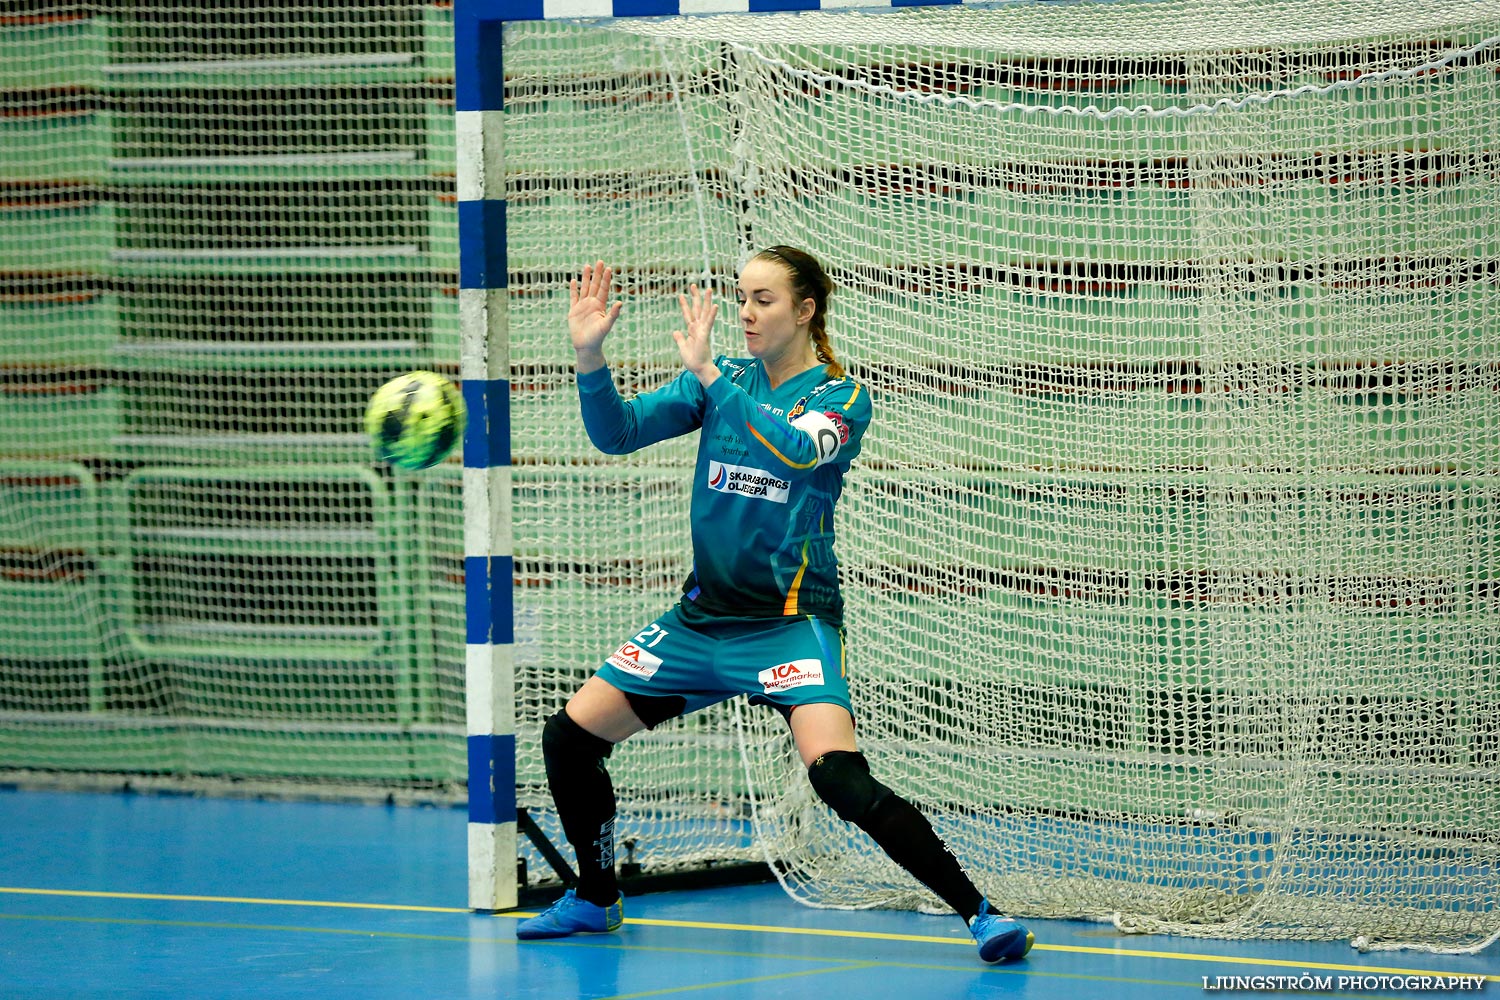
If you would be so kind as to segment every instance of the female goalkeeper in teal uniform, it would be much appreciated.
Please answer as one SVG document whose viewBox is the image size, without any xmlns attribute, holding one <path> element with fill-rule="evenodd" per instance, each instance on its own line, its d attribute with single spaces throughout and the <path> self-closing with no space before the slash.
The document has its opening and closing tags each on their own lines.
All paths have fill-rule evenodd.
<svg viewBox="0 0 1500 1000">
<path fill-rule="evenodd" d="M 679 298 L 687 330 L 673 333 L 685 370 L 664 387 L 625 402 L 616 391 L 601 348 L 623 307 L 611 301 L 614 273 L 600 261 L 570 283 L 569 325 L 584 425 L 596 448 L 619 455 L 701 428 L 690 511 L 694 564 L 678 603 L 623 642 L 542 730 L 542 753 L 561 825 L 578 858 L 579 883 L 543 913 L 518 925 L 517 937 L 531 939 L 616 930 L 624 917 L 614 869 L 615 796 L 604 762 L 615 745 L 642 730 L 741 694 L 784 715 L 814 790 L 843 820 L 854 823 L 966 921 L 986 962 L 1019 959 L 1031 948 L 1032 936 L 1022 924 L 997 914 L 917 808 L 875 779 L 857 746 L 846 672 L 841 598 L 834 548 L 834 506 L 871 416 L 869 393 L 835 361 L 826 330 L 827 301 L 833 284 L 813 256 L 779 245 L 761 252 L 744 265 L 737 284 L 746 358 L 712 357 L 709 338 L 719 307 L 696 286 Z"/>
</svg>

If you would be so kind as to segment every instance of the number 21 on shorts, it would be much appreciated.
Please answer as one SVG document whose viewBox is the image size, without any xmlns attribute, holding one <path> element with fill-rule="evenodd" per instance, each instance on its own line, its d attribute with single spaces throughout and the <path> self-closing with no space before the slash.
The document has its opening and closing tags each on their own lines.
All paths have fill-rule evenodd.
<svg viewBox="0 0 1500 1000">
<path fill-rule="evenodd" d="M 653 647 L 668 635 L 668 631 L 657 623 L 653 622 L 632 638 L 632 642 L 639 647 L 648 649 Z"/>
</svg>

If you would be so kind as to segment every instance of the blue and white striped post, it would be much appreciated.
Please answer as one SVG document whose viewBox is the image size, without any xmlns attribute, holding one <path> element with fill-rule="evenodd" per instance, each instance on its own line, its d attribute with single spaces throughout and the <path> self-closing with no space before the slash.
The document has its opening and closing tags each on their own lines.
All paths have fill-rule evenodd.
<svg viewBox="0 0 1500 1000">
<path fill-rule="evenodd" d="M 464 506 L 466 602 L 466 726 L 468 757 L 468 799 L 469 907 L 486 912 L 517 906 L 517 839 L 514 689 L 508 314 L 504 172 L 502 166 L 504 81 L 501 57 L 502 18 L 498 3 L 461 1 L 455 5 L 455 79 L 462 388 L 469 415 L 464 445 Z"/>
</svg>

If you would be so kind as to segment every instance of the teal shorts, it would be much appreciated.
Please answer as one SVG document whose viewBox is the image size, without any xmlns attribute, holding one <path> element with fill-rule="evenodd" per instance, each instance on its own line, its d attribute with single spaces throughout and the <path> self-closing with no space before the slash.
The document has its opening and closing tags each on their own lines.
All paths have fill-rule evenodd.
<svg viewBox="0 0 1500 1000">
<path fill-rule="evenodd" d="M 710 615 L 680 603 L 635 634 L 608 657 L 596 674 L 629 697 L 654 699 L 681 699 L 680 711 L 653 711 L 654 718 L 636 709 L 649 726 L 677 714 L 691 713 L 743 693 L 754 704 L 769 704 L 787 714 L 797 705 L 832 703 L 853 713 L 846 674 L 844 630 L 809 615 L 782 618 L 730 618 Z"/>
</svg>

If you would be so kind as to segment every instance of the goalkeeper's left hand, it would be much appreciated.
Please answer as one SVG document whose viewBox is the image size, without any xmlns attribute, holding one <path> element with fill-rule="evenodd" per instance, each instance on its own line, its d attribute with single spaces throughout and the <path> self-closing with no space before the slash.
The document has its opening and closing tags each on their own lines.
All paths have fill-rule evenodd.
<svg viewBox="0 0 1500 1000">
<path fill-rule="evenodd" d="M 706 388 L 718 375 L 718 368 L 713 364 L 711 344 L 711 331 L 718 312 L 718 306 L 713 301 L 709 291 L 701 289 L 695 284 L 690 286 L 691 302 L 687 295 L 679 294 L 679 302 L 687 327 L 686 332 L 674 330 L 672 334 L 685 368 L 694 373 Z"/>
</svg>

